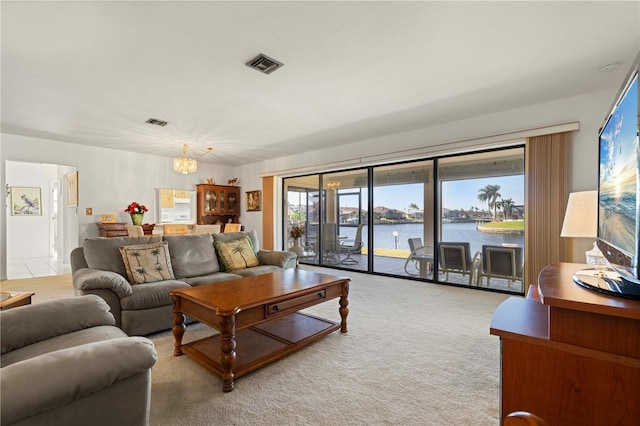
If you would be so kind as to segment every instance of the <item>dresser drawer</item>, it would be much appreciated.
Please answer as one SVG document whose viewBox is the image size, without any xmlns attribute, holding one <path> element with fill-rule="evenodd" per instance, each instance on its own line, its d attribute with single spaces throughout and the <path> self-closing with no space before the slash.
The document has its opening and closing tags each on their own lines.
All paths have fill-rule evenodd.
<svg viewBox="0 0 640 426">
<path fill-rule="evenodd" d="M 312 293 L 279 302 L 266 305 L 266 315 L 269 316 L 285 312 L 296 311 L 306 305 L 310 306 L 314 304 L 315 301 L 324 301 L 326 298 L 326 290 L 323 289 Z"/>
</svg>

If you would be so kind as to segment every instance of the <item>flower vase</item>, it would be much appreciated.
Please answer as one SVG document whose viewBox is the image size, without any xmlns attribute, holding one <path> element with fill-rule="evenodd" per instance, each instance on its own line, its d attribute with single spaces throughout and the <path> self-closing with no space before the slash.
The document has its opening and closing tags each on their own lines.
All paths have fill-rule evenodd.
<svg viewBox="0 0 640 426">
<path fill-rule="evenodd" d="M 134 213 L 130 214 L 132 221 L 133 225 L 142 225 L 142 222 L 144 217 L 144 213 Z"/>
<path fill-rule="evenodd" d="M 301 245 L 301 239 L 299 236 L 298 238 L 294 238 L 293 245 L 291 251 L 297 254 L 297 256 L 301 257 L 304 253 L 304 250 L 302 246 Z"/>
</svg>

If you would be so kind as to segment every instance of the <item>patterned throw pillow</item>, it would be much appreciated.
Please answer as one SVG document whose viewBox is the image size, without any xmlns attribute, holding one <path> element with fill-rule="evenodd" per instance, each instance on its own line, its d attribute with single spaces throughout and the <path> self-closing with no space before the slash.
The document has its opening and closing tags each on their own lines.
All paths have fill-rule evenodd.
<svg viewBox="0 0 640 426">
<path fill-rule="evenodd" d="M 166 280 L 175 278 L 171 264 L 167 241 L 162 241 L 157 243 L 150 244 L 121 246 L 120 250 L 130 284 L 138 284 Z"/>
<path fill-rule="evenodd" d="M 226 271 L 238 270 L 260 265 L 259 259 L 256 254 L 250 239 L 246 236 L 241 238 L 225 241 L 215 241 L 214 244 L 219 261 L 224 265 Z"/>
</svg>

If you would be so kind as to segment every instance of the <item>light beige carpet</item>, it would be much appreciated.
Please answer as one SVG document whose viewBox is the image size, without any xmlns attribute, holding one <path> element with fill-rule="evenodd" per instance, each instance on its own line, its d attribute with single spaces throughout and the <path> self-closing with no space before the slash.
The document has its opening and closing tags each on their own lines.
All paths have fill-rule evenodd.
<svg viewBox="0 0 640 426">
<path fill-rule="evenodd" d="M 220 379 L 186 356 L 173 357 L 173 339 L 170 330 L 150 336 L 157 348 L 159 359 L 153 371 L 151 425 L 483 425 L 499 424 L 499 339 L 489 334 L 490 319 L 497 306 L 508 297 L 506 295 L 348 272 L 343 274 L 352 277 L 347 334 L 334 333 L 298 352 L 238 379 L 233 393 L 222 393 Z M 339 321 L 338 300 L 333 300 L 308 310 L 316 314 Z M 204 325 L 190 325 L 185 335 L 185 342 L 212 333 Z M 306 268 L 334 274 L 340 271 Z"/>
</svg>

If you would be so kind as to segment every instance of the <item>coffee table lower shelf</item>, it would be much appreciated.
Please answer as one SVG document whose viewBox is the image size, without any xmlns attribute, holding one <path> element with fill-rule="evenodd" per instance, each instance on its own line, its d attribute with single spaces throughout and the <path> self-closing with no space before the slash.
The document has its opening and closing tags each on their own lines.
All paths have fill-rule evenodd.
<svg viewBox="0 0 640 426">
<path fill-rule="evenodd" d="M 341 328 L 340 324 L 329 320 L 301 313 L 297 312 L 291 314 L 278 317 L 238 331 L 235 336 L 236 344 L 236 359 L 233 369 L 234 377 L 237 378 L 285 356 Z M 183 352 L 202 364 L 213 373 L 222 378 L 224 373 L 220 361 L 222 352 L 220 346 L 220 334 L 209 337 L 185 344 L 181 348 Z"/>
</svg>

